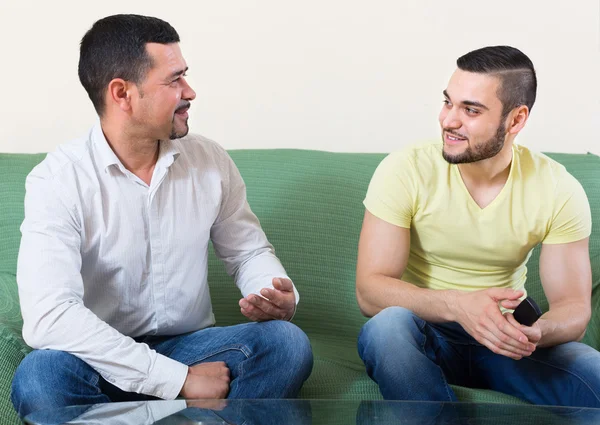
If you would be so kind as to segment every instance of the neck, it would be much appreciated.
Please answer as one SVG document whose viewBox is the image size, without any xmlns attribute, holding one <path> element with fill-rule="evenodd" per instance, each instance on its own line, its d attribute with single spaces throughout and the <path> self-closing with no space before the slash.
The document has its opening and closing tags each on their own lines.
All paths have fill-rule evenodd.
<svg viewBox="0 0 600 425">
<path fill-rule="evenodd" d="M 512 159 L 512 141 L 507 141 L 501 151 L 494 157 L 472 163 L 458 164 L 460 172 L 464 179 L 479 185 L 484 185 L 501 183 L 505 183 L 509 176 Z"/>
<path fill-rule="evenodd" d="M 123 165 L 131 172 L 139 176 L 153 170 L 158 159 L 159 151 L 159 141 L 154 139 L 139 137 L 128 133 L 125 126 L 110 122 L 107 120 L 101 120 L 101 126 L 106 139 L 109 145 Z"/>
</svg>

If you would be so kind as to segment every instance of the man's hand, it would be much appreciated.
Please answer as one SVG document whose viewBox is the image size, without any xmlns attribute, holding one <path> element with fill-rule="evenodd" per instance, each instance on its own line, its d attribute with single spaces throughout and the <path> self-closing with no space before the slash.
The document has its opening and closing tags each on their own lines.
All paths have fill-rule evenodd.
<svg viewBox="0 0 600 425">
<path fill-rule="evenodd" d="M 188 374 L 180 394 L 183 397 L 187 399 L 225 399 L 229 391 L 230 375 L 230 371 L 224 362 L 220 361 L 218 362 L 208 362 L 195 365 L 188 368 Z"/>
<path fill-rule="evenodd" d="M 460 293 L 457 298 L 457 306 L 456 320 L 473 338 L 493 352 L 518 360 L 525 356 L 529 356 L 535 349 L 535 344 L 529 342 L 527 335 L 521 331 L 519 326 L 510 323 L 502 313 L 498 305 L 499 301 L 504 308 L 514 308 L 518 303 L 518 299 L 525 293 L 506 288 L 492 288 L 490 289 L 464 293 Z"/>
<path fill-rule="evenodd" d="M 284 278 L 274 278 L 272 282 L 274 289 L 263 288 L 260 292 L 263 298 L 252 293 L 239 301 L 242 314 L 253 321 L 282 320 L 290 320 L 294 313 L 296 306 L 295 297 L 291 280 Z"/>
<path fill-rule="evenodd" d="M 536 321 L 532 326 L 526 326 L 518 323 L 514 317 L 512 313 L 505 313 L 504 315 L 510 324 L 521 331 L 527 337 L 529 342 L 533 344 L 536 348 L 542 337 L 542 330 L 540 326 L 540 320 Z"/>
</svg>

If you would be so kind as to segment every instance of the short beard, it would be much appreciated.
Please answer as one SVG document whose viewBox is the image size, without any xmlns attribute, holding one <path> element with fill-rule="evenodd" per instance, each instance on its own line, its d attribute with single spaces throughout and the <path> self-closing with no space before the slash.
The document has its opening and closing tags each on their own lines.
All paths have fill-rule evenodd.
<svg viewBox="0 0 600 425">
<path fill-rule="evenodd" d="M 170 140 L 178 139 L 184 137 L 188 134 L 189 130 L 189 127 L 186 119 L 185 126 L 185 130 L 182 132 L 177 132 L 175 128 L 175 124 L 174 122 L 175 118 L 174 116 L 172 128 L 171 132 L 169 136 Z"/>
<path fill-rule="evenodd" d="M 449 155 L 443 148 L 442 153 L 443 157 L 448 163 L 452 164 L 471 163 L 480 161 L 494 157 L 501 151 L 504 145 L 506 134 L 506 129 L 504 125 L 504 119 L 501 119 L 500 124 L 498 127 L 495 135 L 484 143 L 474 149 L 469 145 L 464 152 L 456 155 Z"/>
</svg>

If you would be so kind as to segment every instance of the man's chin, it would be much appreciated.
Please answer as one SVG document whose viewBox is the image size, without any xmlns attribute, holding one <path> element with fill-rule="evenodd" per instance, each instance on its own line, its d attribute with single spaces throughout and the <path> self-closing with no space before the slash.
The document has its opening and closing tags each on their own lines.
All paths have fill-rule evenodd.
<svg viewBox="0 0 600 425">
<path fill-rule="evenodd" d="M 471 162 L 471 159 L 468 151 L 455 152 L 451 153 L 447 148 L 445 144 L 442 151 L 443 158 L 449 163 L 452 164 L 458 164 L 462 163 Z"/>
<path fill-rule="evenodd" d="M 185 128 L 181 129 L 175 129 L 174 127 L 170 135 L 170 139 L 172 140 L 181 138 L 186 136 L 189 132 L 189 127 L 186 123 Z"/>
</svg>

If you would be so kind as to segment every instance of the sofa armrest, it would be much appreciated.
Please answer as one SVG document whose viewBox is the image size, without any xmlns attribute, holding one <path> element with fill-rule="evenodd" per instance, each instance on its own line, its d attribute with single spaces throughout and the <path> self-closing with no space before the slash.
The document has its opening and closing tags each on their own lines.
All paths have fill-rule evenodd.
<svg viewBox="0 0 600 425">
<path fill-rule="evenodd" d="M 22 342 L 21 338 L 15 334 L 13 330 L 0 323 L 0 423 L 17 425 L 22 423 L 12 405 L 10 398 L 10 392 L 12 380 L 16 369 L 29 350 Z"/>
<path fill-rule="evenodd" d="M 12 331 L 12 335 L 19 341 L 21 345 L 26 346 L 22 338 L 22 318 L 20 309 L 18 292 L 16 278 L 14 274 L 4 272 L 0 272 L 0 323 L 8 330 Z"/>
<path fill-rule="evenodd" d="M 21 422 L 10 401 L 10 392 L 12 380 L 18 365 L 30 350 L 24 342 L 21 335 L 22 323 L 18 298 L 17 284 L 14 274 L 3 272 L 0 275 L 0 423 L 5 424 L 20 424 Z"/>
</svg>

